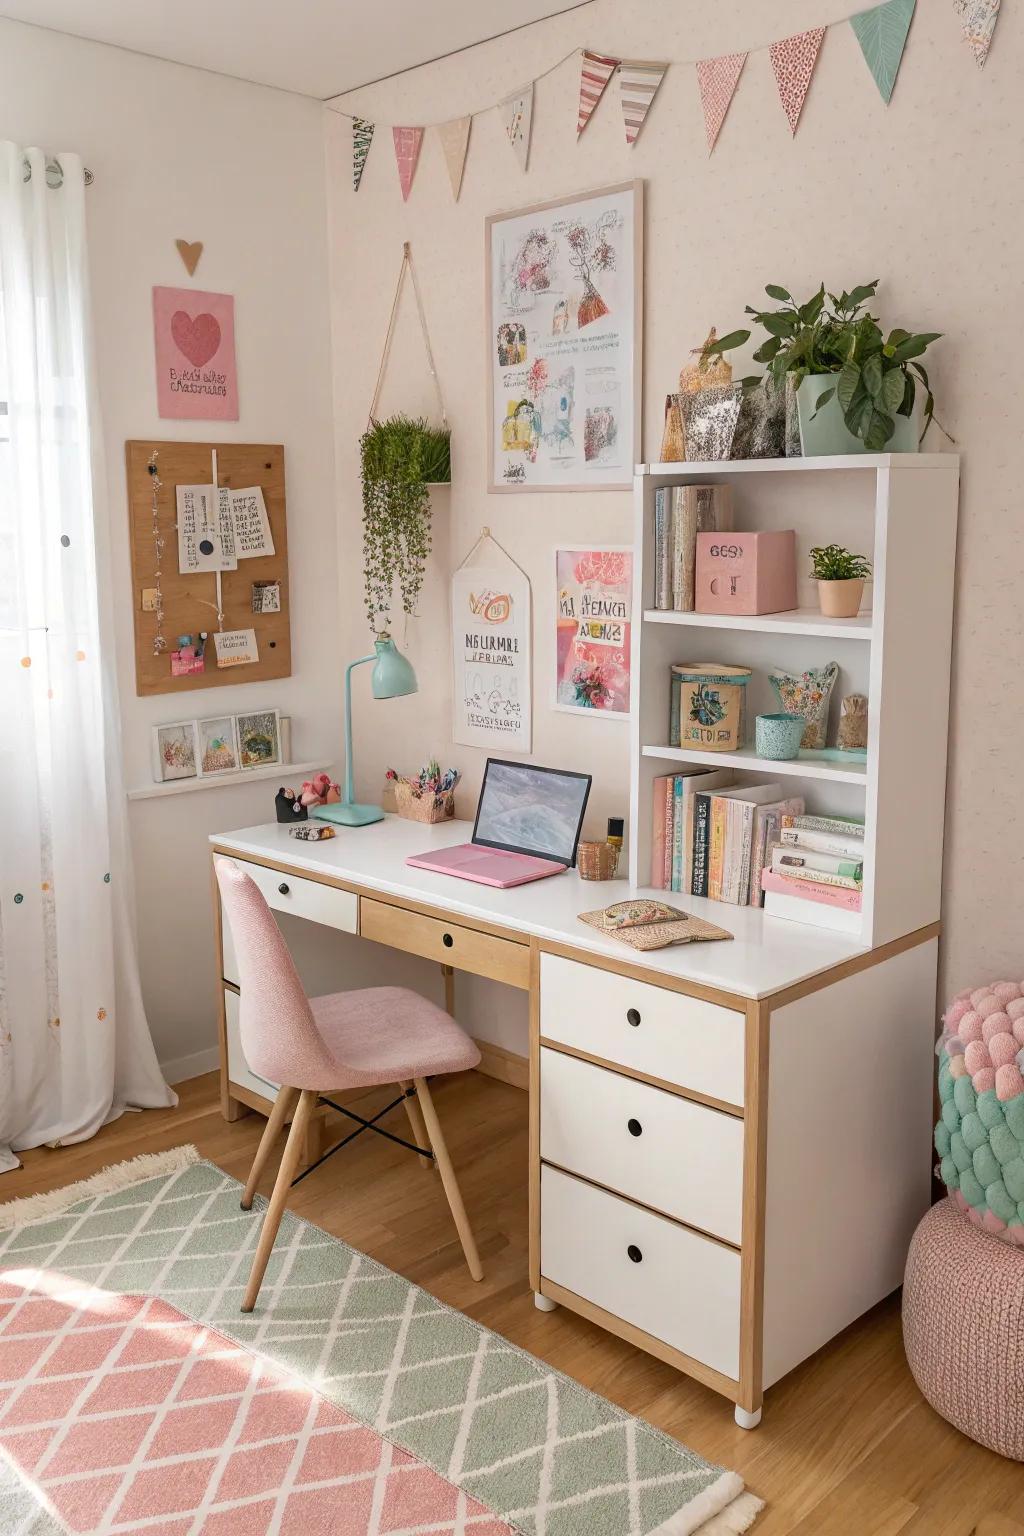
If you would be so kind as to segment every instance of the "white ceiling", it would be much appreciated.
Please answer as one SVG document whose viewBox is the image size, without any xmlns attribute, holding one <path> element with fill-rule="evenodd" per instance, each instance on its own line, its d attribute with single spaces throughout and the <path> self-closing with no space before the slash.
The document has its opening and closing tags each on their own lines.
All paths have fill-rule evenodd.
<svg viewBox="0 0 1024 1536">
<path fill-rule="evenodd" d="M 0 0 L 0 15 L 82 37 L 322 99 L 507 32 L 514 28 L 576 7 L 587 0 L 507 0 L 373 0 L 367 8 L 358 0 L 211 0 Z"/>
</svg>

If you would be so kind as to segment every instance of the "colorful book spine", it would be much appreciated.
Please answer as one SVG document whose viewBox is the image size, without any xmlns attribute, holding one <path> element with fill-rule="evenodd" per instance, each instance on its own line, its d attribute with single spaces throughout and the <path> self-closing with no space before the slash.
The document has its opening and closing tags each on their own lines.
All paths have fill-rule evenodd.
<svg viewBox="0 0 1024 1536">
<path fill-rule="evenodd" d="M 674 892 L 682 891 L 683 849 L 682 832 L 684 820 L 684 776 L 678 774 L 673 781 L 673 797 L 671 882 L 670 889 Z"/>
<path fill-rule="evenodd" d="M 834 853 L 810 849 L 801 844 L 787 843 L 775 848 L 772 857 L 772 867 L 782 872 L 795 868 L 829 873 L 849 877 L 856 881 L 863 880 L 863 861 L 859 859 L 850 859 Z"/>
<path fill-rule="evenodd" d="M 815 833 L 825 833 L 856 838 L 864 838 L 864 823 L 852 818 L 832 817 L 812 815 L 802 815 L 783 818 L 783 828 L 792 831 L 803 831 Z"/>
<path fill-rule="evenodd" d="M 864 837 L 847 834 L 820 832 L 788 824 L 794 819 L 786 816 L 783 820 L 780 830 L 780 841 L 788 845 L 795 845 L 822 852 L 853 858 L 862 857 L 864 848 Z"/>
<path fill-rule="evenodd" d="M 697 503 L 695 497 L 686 494 L 690 487 L 676 486 L 671 489 L 672 557 L 672 606 L 676 611 L 693 612 L 695 603 L 695 567 L 697 524 Z"/>
<path fill-rule="evenodd" d="M 655 607 L 659 610 L 669 610 L 672 605 L 672 537 L 670 491 L 666 486 L 656 490 L 654 523 L 655 541 Z"/>
<path fill-rule="evenodd" d="M 708 896 L 708 862 L 711 804 L 713 797 L 710 792 L 699 792 L 694 795 L 693 822 L 693 841 L 691 895 Z"/>
<path fill-rule="evenodd" d="M 860 912 L 862 907 L 862 893 L 860 889 L 852 890 L 823 883 L 806 881 L 798 882 L 766 868 L 762 874 L 762 890 L 821 904 L 836 907 L 849 911 Z"/>
<path fill-rule="evenodd" d="M 781 867 L 773 863 L 773 873 L 800 884 L 810 883 L 821 884 L 859 891 L 862 887 L 862 880 L 848 876 L 824 871 L 791 866 Z"/>
<path fill-rule="evenodd" d="M 675 808 L 674 809 L 674 776 L 668 776 L 665 800 L 663 885 L 666 890 L 671 889 Z"/>
<path fill-rule="evenodd" d="M 681 675 L 673 668 L 670 674 L 670 700 L 668 745 L 672 747 L 679 747 L 681 743 L 681 712 L 682 680 Z"/>
<path fill-rule="evenodd" d="M 665 889 L 665 833 L 666 799 L 671 776 L 661 776 L 654 779 L 652 785 L 652 826 L 650 884 L 654 889 Z"/>
<path fill-rule="evenodd" d="M 714 900 L 722 900 L 729 805 L 728 800 L 716 795 L 711 801 L 708 865 L 707 896 Z"/>
</svg>

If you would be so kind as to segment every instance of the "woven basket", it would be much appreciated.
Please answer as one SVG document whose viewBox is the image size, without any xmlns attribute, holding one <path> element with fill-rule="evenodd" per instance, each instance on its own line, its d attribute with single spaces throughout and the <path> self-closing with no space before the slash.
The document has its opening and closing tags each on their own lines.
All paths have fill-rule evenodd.
<svg viewBox="0 0 1024 1536">
<path fill-rule="evenodd" d="M 611 880 L 616 877 L 619 853 L 619 849 L 615 844 L 599 841 L 581 841 L 578 846 L 577 857 L 578 870 L 581 878 L 585 880 L 602 881 Z"/>
<path fill-rule="evenodd" d="M 454 789 L 443 793 L 416 795 L 409 784 L 399 780 L 395 785 L 395 797 L 397 813 L 404 818 L 423 823 L 438 823 L 454 817 Z"/>
</svg>

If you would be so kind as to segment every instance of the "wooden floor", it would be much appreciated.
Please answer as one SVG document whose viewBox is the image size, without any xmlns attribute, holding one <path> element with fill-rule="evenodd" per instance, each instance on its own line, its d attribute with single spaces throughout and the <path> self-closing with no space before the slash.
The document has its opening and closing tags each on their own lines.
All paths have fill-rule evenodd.
<svg viewBox="0 0 1024 1536">
<path fill-rule="evenodd" d="M 759 1536 L 1008 1536 L 1024 1523 L 1024 1470 L 963 1438 L 927 1407 L 911 1379 L 902 1350 L 898 1301 L 887 1301 L 768 1393 L 762 1427 L 748 1434 L 735 1428 L 730 1403 L 564 1310 L 545 1315 L 535 1310 L 527 1282 L 526 1095 L 476 1073 L 436 1083 L 435 1096 L 481 1252 L 486 1280 L 476 1286 L 466 1272 L 436 1174 L 391 1143 L 367 1134 L 307 1179 L 293 1194 L 293 1208 L 591 1388 L 678 1438 L 711 1460 L 737 1470 L 769 1506 L 755 1527 Z M 23 1170 L 0 1176 L 0 1201 L 57 1187 L 123 1158 L 192 1141 L 214 1163 L 243 1180 L 264 1123 L 253 1114 L 229 1126 L 220 1117 L 215 1077 L 209 1075 L 181 1085 L 178 1110 L 127 1114 L 88 1143 L 66 1149 L 25 1153 Z M 406 1135 L 405 1117 L 398 1111 L 394 1130 Z"/>
</svg>

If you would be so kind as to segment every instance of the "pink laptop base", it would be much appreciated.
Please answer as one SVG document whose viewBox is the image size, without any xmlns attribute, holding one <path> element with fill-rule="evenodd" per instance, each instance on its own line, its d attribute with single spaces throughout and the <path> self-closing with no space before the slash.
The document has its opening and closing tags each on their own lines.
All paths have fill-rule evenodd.
<svg viewBox="0 0 1024 1536">
<path fill-rule="evenodd" d="M 406 858 L 408 865 L 499 888 L 509 888 L 564 872 L 566 866 L 561 863 L 533 856 L 486 848 L 471 842 Z"/>
</svg>

